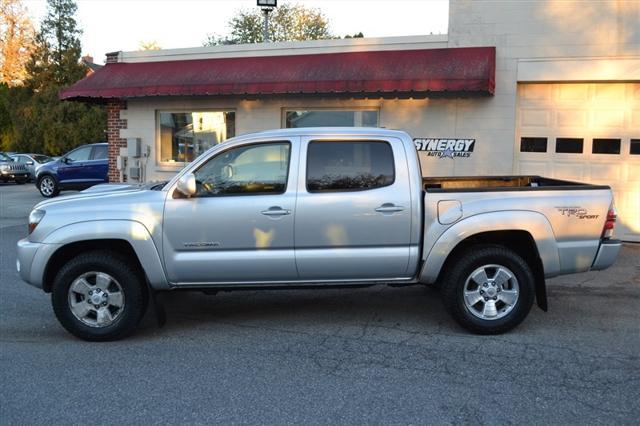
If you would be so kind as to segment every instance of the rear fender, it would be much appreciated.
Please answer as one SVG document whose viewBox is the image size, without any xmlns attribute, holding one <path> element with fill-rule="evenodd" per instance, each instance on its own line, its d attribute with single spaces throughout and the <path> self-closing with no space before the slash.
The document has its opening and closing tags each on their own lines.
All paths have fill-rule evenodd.
<svg viewBox="0 0 640 426">
<path fill-rule="evenodd" d="M 475 215 L 458 222 L 446 230 L 437 240 L 429 250 L 425 244 L 424 262 L 419 278 L 420 282 L 430 284 L 436 281 L 447 258 L 457 245 L 466 239 L 477 234 L 494 231 L 526 231 L 531 235 L 536 245 L 542 264 L 545 277 L 552 277 L 558 275 L 560 268 L 560 262 L 557 243 L 551 225 L 544 215 L 530 211 L 502 211 Z"/>
</svg>

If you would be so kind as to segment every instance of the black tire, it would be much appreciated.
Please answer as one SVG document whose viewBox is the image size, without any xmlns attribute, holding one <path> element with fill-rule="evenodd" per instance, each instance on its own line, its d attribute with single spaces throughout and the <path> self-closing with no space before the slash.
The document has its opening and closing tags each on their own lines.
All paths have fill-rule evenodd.
<svg viewBox="0 0 640 426">
<path fill-rule="evenodd" d="M 71 260 L 60 269 L 53 282 L 51 299 L 55 315 L 64 328 L 72 334 L 81 339 L 89 341 L 108 341 L 121 339 L 132 333 L 146 312 L 148 301 L 148 292 L 142 274 L 122 257 L 111 251 L 98 250 L 81 254 Z M 99 327 L 87 325 L 75 316 L 70 307 L 69 288 L 77 278 L 84 274 L 95 271 L 108 274 L 118 282 L 124 294 L 124 305 L 120 314 L 108 325 Z"/>
<path fill-rule="evenodd" d="M 447 263 L 441 286 L 441 294 L 445 308 L 460 325 L 470 331 L 477 334 L 499 334 L 511 330 L 522 322 L 529 313 L 535 298 L 535 283 L 534 276 L 529 266 L 519 255 L 505 247 L 496 245 L 477 245 L 466 249 L 456 255 L 455 263 Z M 486 265 L 498 265 L 506 267 L 517 278 L 518 292 L 517 300 L 511 309 L 500 318 L 492 319 L 483 319 L 471 312 L 475 307 L 468 308 L 465 302 L 464 289 L 468 279 L 472 273 Z M 482 306 L 485 302 L 481 300 L 477 306 Z M 493 302 L 497 304 L 503 302 Z"/>
<path fill-rule="evenodd" d="M 47 174 L 42 176 L 38 178 L 37 186 L 40 192 L 43 197 L 50 198 L 54 197 L 58 195 L 60 191 L 59 185 L 56 179 L 52 176 Z M 52 191 L 50 192 L 44 188 L 45 182 L 51 182 L 52 187 Z"/>
</svg>

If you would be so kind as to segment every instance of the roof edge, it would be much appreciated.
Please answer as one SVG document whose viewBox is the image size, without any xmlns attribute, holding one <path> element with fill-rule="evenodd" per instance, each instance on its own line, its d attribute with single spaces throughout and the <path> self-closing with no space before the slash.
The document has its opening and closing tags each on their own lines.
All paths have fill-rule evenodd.
<svg viewBox="0 0 640 426">
<path fill-rule="evenodd" d="M 333 39 L 281 42 L 243 44 L 156 50 L 113 52 L 118 54 L 118 62 L 130 63 L 143 62 L 157 62 L 183 60 L 243 57 L 247 56 L 254 57 L 262 56 L 297 55 L 320 53 L 329 53 L 386 50 L 405 50 L 448 47 L 448 34 L 441 35 L 424 35 L 339 39 Z"/>
</svg>

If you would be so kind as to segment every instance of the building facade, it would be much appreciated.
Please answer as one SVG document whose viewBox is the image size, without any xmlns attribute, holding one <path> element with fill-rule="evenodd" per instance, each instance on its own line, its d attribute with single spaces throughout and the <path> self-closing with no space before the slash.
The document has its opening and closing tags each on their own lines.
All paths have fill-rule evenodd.
<svg viewBox="0 0 640 426">
<path fill-rule="evenodd" d="M 407 130 L 415 139 L 424 176 L 533 174 L 613 186 L 621 225 L 617 235 L 626 240 L 640 242 L 640 1 L 587 2 L 554 0 L 538 1 L 487 1 L 451 0 L 448 35 L 332 40 L 134 52 L 118 52 L 108 55 L 106 66 L 60 94 L 63 99 L 106 103 L 108 111 L 108 138 L 110 145 L 110 181 L 145 181 L 169 179 L 189 161 L 209 147 L 235 135 L 282 127 L 339 126 L 372 126 Z M 127 149 L 128 142 L 140 149 Z"/>
</svg>

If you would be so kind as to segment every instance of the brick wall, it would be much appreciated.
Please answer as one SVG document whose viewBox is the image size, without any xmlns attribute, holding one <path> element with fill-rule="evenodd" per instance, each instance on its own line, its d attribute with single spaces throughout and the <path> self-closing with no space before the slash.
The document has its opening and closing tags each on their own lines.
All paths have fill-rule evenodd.
<svg viewBox="0 0 640 426">
<path fill-rule="evenodd" d="M 118 99 L 116 100 L 109 100 L 107 104 L 107 134 L 109 166 L 109 182 L 120 182 L 120 172 L 116 166 L 116 159 L 119 154 L 120 148 L 126 147 L 126 139 L 120 137 L 120 129 L 127 129 L 127 119 L 120 119 L 120 112 L 128 107 L 127 106 L 126 101 Z"/>
</svg>

